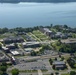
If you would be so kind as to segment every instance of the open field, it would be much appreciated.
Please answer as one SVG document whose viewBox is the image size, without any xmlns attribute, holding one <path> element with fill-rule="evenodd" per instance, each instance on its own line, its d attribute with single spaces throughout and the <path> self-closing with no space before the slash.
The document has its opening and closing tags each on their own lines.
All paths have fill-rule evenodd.
<svg viewBox="0 0 76 75">
<path fill-rule="evenodd" d="M 68 74 L 60 74 L 63 75 L 71 75 L 67 73 Z"/>
<path fill-rule="evenodd" d="M 38 30 L 36 31 L 31 32 L 38 38 L 42 41 L 49 40 L 50 38 Z"/>
</svg>

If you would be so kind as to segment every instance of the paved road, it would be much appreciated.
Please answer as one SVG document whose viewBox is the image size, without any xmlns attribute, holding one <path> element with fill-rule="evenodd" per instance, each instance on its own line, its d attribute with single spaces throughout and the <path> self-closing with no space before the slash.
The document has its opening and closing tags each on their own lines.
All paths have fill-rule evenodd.
<svg viewBox="0 0 76 75">
<path fill-rule="evenodd" d="M 36 56 L 31 57 L 29 56 L 26 57 L 25 60 L 35 60 L 42 59 L 46 59 L 58 57 L 60 56 L 57 54 L 53 55 L 49 54 L 48 55 Z M 71 55 L 69 54 L 64 54 L 61 56 L 68 57 Z"/>
</svg>

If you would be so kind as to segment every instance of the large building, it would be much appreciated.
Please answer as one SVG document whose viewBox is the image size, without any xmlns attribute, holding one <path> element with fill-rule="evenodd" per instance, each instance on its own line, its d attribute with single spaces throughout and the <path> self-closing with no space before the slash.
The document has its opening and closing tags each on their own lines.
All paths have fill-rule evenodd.
<svg viewBox="0 0 76 75">
<path fill-rule="evenodd" d="M 61 69 L 65 69 L 66 67 L 66 63 L 63 61 L 54 61 L 53 64 L 54 69 L 58 70 Z"/>
<path fill-rule="evenodd" d="M 24 39 L 22 37 L 18 36 L 18 37 L 11 36 L 3 39 L 3 43 L 7 44 L 11 43 L 24 42 Z"/>
<path fill-rule="evenodd" d="M 22 43 L 22 44 L 24 48 L 33 48 L 40 47 L 40 43 L 38 42 L 26 42 Z"/>
<path fill-rule="evenodd" d="M 54 32 L 53 32 L 47 28 L 40 28 L 40 31 L 47 35 L 47 36 L 51 36 L 54 35 Z"/>
<path fill-rule="evenodd" d="M 61 40 L 61 43 L 66 44 L 76 44 L 76 39 L 69 39 L 65 40 Z"/>
</svg>

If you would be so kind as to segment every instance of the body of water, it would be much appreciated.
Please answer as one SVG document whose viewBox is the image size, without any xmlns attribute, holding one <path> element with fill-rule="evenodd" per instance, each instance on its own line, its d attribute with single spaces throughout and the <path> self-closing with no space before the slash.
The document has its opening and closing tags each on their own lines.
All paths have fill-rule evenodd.
<svg viewBox="0 0 76 75">
<path fill-rule="evenodd" d="M 76 2 L 66 3 L 28 3 L 24 2 L 24 3 L 13 4 L 7 3 L 0 4 L 0 26 L 1 28 L 6 27 L 10 28 L 21 27 L 31 27 L 35 26 L 44 25 L 42 26 L 53 24 L 55 25 L 60 24 L 58 25 L 63 24 L 61 25 L 67 24 L 67 25 L 72 27 L 76 27 Z"/>
</svg>

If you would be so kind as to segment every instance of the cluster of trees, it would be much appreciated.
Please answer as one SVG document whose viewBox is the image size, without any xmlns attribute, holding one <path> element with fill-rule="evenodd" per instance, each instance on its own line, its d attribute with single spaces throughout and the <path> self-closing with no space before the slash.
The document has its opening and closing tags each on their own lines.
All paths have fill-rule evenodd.
<svg viewBox="0 0 76 75">
<path fill-rule="evenodd" d="M 42 45 L 42 49 L 41 47 L 40 52 L 43 53 L 45 49 L 46 50 L 51 50 L 51 47 L 48 45 Z"/>
<path fill-rule="evenodd" d="M 7 64 L 6 63 L 2 63 L 0 66 L 0 75 L 6 74 L 7 68 Z"/>
<path fill-rule="evenodd" d="M 8 67 L 6 63 L 4 61 L 0 66 L 0 75 L 9 75 L 7 73 L 7 69 Z M 19 75 L 19 70 L 17 69 L 12 69 L 11 73 L 13 74 L 11 75 Z"/>
<path fill-rule="evenodd" d="M 19 75 L 19 70 L 15 68 L 16 69 L 12 69 L 11 73 L 13 74 L 11 75 Z"/>
<path fill-rule="evenodd" d="M 70 74 L 71 75 L 76 75 L 76 72 L 75 71 L 71 71 Z"/>
<path fill-rule="evenodd" d="M 53 61 L 50 57 L 49 61 L 52 66 Z"/>
<path fill-rule="evenodd" d="M 72 53 L 76 52 L 75 48 L 76 50 L 76 44 L 71 44 L 73 45 L 69 44 L 61 44 L 59 50 L 59 51 L 68 53 Z"/>
<path fill-rule="evenodd" d="M 75 67 L 76 63 L 75 61 L 76 61 L 74 58 L 68 58 L 67 60 L 68 64 L 72 67 L 70 68 L 76 68 L 76 65 Z"/>
<path fill-rule="evenodd" d="M 62 43 L 58 40 L 55 45 L 52 45 L 54 48 L 61 52 L 69 53 L 73 53 L 76 52 L 75 48 L 76 50 L 76 44 L 68 44 Z"/>
<path fill-rule="evenodd" d="M 76 28 L 72 28 L 67 26 L 68 25 L 54 25 L 56 26 L 51 26 L 55 29 L 57 30 L 55 31 L 66 33 L 71 33 L 69 32 L 76 33 Z"/>
<path fill-rule="evenodd" d="M 1 34 L 5 33 L 9 31 L 8 28 L 0 28 L 0 34 Z"/>
<path fill-rule="evenodd" d="M 33 51 L 31 52 L 31 56 L 37 56 L 37 52 Z"/>
<path fill-rule="evenodd" d="M 11 32 L 17 31 L 20 32 L 32 32 L 33 30 L 37 30 L 41 27 L 52 28 L 56 29 L 58 31 L 62 31 L 62 27 L 63 28 L 69 29 L 69 27 L 72 32 L 72 29 L 75 33 L 76 28 L 71 28 L 66 25 L 54 25 L 54 27 L 52 23 L 51 25 L 47 26 L 38 26 L 25 28 L 19 27 L 10 29 L 6 28 L 0 28 L 0 34 L 2 34 L 10 31 Z M 66 30 L 66 32 L 67 32 L 67 31 Z"/>
<path fill-rule="evenodd" d="M 5 28 L 0 28 L 0 34 L 2 34 L 8 32 L 15 32 L 13 31 L 22 32 L 33 32 L 31 31 L 36 30 L 40 27 L 37 26 L 36 27 L 32 27 L 26 28 L 19 27 L 11 29 Z"/>
<path fill-rule="evenodd" d="M 45 50 L 51 50 L 51 47 L 48 45 L 42 45 L 42 48 L 37 52 L 33 51 L 31 52 L 31 56 L 36 56 L 44 53 Z"/>
</svg>

